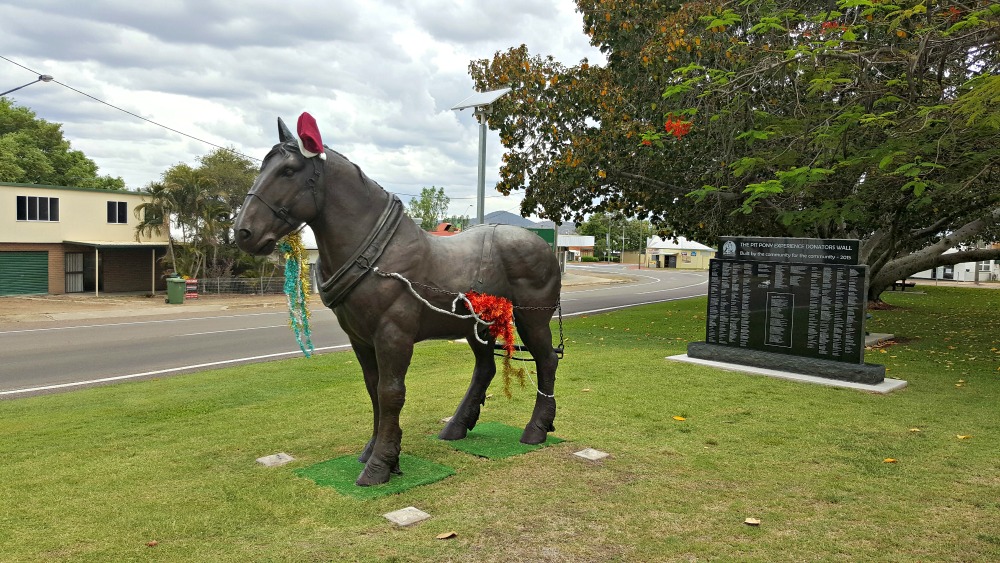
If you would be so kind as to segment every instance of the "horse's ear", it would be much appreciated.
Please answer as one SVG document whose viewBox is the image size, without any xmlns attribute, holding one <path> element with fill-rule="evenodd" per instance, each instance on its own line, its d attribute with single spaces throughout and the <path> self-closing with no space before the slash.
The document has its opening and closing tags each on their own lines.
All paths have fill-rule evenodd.
<svg viewBox="0 0 1000 563">
<path fill-rule="evenodd" d="M 278 124 L 279 142 L 283 143 L 296 140 L 293 134 L 280 117 L 277 118 Z"/>
</svg>

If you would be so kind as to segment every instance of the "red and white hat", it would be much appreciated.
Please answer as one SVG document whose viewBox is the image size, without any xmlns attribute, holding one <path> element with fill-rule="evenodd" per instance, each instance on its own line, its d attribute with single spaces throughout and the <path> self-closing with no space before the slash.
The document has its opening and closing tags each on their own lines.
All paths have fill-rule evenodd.
<svg viewBox="0 0 1000 563">
<path fill-rule="evenodd" d="M 307 112 L 303 112 L 298 119 L 297 127 L 298 139 L 298 146 L 302 154 L 308 158 L 314 157 L 318 155 L 320 159 L 325 160 L 326 156 L 321 137 L 315 119 Z"/>
</svg>

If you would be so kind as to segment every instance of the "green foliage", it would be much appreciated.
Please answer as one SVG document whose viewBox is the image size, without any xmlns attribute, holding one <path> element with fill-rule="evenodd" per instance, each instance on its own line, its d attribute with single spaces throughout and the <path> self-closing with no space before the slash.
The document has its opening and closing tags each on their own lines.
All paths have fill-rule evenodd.
<svg viewBox="0 0 1000 563">
<path fill-rule="evenodd" d="M 8 98 L 0 98 L 0 182 L 40 184 L 101 189 L 126 189 L 123 179 L 99 175 L 97 165 L 80 151 L 71 149 L 70 142 L 64 139 L 60 124 L 52 123 L 38 117 L 28 108 L 14 105 Z"/>
<path fill-rule="evenodd" d="M 646 240 L 656 232 L 647 221 L 635 220 L 628 219 L 620 215 L 614 215 L 606 213 L 594 213 L 587 220 L 577 226 L 576 230 L 580 235 L 593 236 L 595 240 L 594 255 L 599 258 L 611 259 L 612 252 L 616 254 L 623 250 L 623 243 L 625 251 L 636 251 L 645 248 Z"/>
<path fill-rule="evenodd" d="M 199 165 L 196 169 L 184 163 L 175 165 L 163 173 L 159 182 L 147 185 L 148 199 L 136 209 L 136 216 L 140 221 L 136 229 L 137 235 L 142 234 L 169 232 L 170 248 L 167 259 L 178 274 L 196 278 L 200 276 L 223 277 L 244 269 L 260 270 L 266 262 L 246 256 L 237 249 L 232 229 L 235 216 L 256 176 L 254 163 L 230 149 L 218 149 L 198 159 Z M 173 245 L 175 231 L 186 245 Z"/>
<path fill-rule="evenodd" d="M 451 199 L 446 195 L 443 188 L 432 187 L 422 187 L 420 196 L 416 198 L 411 198 L 408 207 L 408 214 L 415 219 L 419 219 L 419 223 L 422 229 L 429 231 L 433 231 L 445 216 Z"/>
<path fill-rule="evenodd" d="M 506 149 L 498 189 L 505 194 L 524 189 L 522 213 L 580 221 L 591 212 L 620 212 L 669 226 L 679 234 L 708 242 L 722 235 L 791 236 L 862 239 L 864 260 L 872 269 L 872 299 L 891 281 L 883 268 L 910 275 L 935 263 L 911 258 L 920 250 L 937 258 L 959 243 L 1000 237 L 1000 174 L 1000 44 L 995 37 L 1000 21 L 997 5 L 927 4 L 924 0 L 812 2 L 577 0 L 585 31 L 607 57 L 607 65 L 580 64 L 568 67 L 550 58 L 532 56 L 523 45 L 470 64 L 470 74 L 481 89 L 511 87 L 513 92 L 496 103 L 490 120 Z M 937 245 L 944 233 L 956 233 L 945 246 Z"/>
</svg>

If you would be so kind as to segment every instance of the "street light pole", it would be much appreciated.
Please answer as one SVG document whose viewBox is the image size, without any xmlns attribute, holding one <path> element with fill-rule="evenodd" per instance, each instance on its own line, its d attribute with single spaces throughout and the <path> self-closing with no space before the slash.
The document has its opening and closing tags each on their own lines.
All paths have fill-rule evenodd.
<svg viewBox="0 0 1000 563">
<path fill-rule="evenodd" d="M 480 123 L 479 134 L 478 169 L 477 184 L 477 218 L 479 226 L 484 224 L 485 192 L 486 141 L 487 133 L 487 118 L 490 109 L 488 105 L 476 107 L 474 114 Z"/>
<path fill-rule="evenodd" d="M 503 89 L 473 94 L 450 109 L 455 110 L 460 110 L 468 108 L 474 108 L 474 115 L 480 124 L 479 138 L 477 193 L 477 214 L 478 224 L 484 224 L 485 190 L 486 135 L 487 131 L 487 117 L 490 112 L 490 105 L 512 89 L 504 87 Z"/>
<path fill-rule="evenodd" d="M 0 96 L 4 96 L 18 90 L 36 83 L 39 82 L 49 82 L 53 80 L 53 77 L 49 75 L 39 75 L 37 79 L 33 81 L 9 90 L 0 93 Z"/>
</svg>

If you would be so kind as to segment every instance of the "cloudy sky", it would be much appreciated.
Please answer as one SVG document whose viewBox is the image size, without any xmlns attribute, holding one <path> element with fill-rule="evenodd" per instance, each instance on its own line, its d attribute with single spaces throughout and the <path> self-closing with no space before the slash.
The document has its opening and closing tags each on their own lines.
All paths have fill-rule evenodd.
<svg viewBox="0 0 1000 563">
<path fill-rule="evenodd" d="M 449 109 L 474 91 L 467 70 L 469 62 L 524 43 L 533 54 L 551 55 L 565 64 L 603 60 L 599 52 L 589 45 L 573 0 L 342 0 L 337 2 L 192 0 L 5 0 L 0 6 L 0 54 L 15 63 L 0 58 L 0 92 L 47 74 L 83 93 L 186 134 L 260 158 L 277 142 L 276 117 L 281 116 L 292 128 L 302 110 L 315 115 L 325 142 L 361 166 L 369 176 L 406 201 L 424 186 L 441 186 L 452 199 L 451 213 L 475 216 L 478 127 L 469 109 L 458 113 Z M 130 189 L 142 188 L 179 161 L 191 164 L 215 147 L 130 116 L 52 81 L 34 84 L 7 96 L 47 120 L 62 123 L 67 140 L 97 163 L 101 173 L 122 177 Z M 487 136 L 486 213 L 498 210 L 519 211 L 519 196 L 501 197 L 495 190 L 502 147 L 493 131 Z"/>
</svg>

